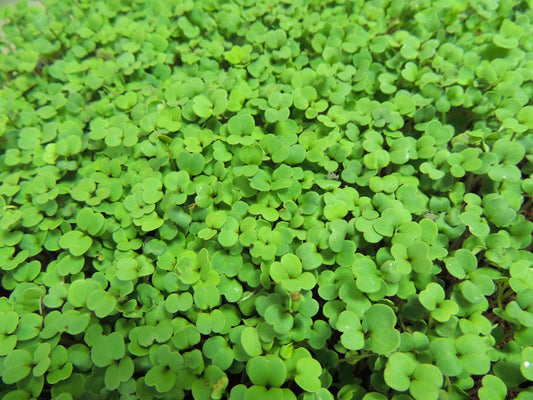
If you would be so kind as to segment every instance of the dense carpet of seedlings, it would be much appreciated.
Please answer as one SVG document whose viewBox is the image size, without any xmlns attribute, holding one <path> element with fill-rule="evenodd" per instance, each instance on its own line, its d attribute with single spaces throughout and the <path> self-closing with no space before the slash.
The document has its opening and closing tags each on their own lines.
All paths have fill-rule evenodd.
<svg viewBox="0 0 533 400">
<path fill-rule="evenodd" d="M 497 0 L 283 0 L 258 2 L 250 0 L 44 0 L 44 4 L 7 6 L 0 11 L 3 24 L 0 46 L 0 397 L 4 400 L 54 399 L 341 400 L 533 399 L 533 257 L 532 253 L 533 137 L 533 14 L 531 1 Z"/>
</svg>

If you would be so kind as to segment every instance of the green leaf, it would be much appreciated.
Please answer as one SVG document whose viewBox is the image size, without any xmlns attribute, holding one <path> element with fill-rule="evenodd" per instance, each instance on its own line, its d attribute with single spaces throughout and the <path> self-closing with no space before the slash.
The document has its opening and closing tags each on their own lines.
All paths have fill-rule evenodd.
<svg viewBox="0 0 533 400">
<path fill-rule="evenodd" d="M 294 324 L 294 320 L 291 314 L 286 310 L 284 310 L 282 306 L 278 304 L 272 304 L 266 308 L 264 316 L 266 322 L 274 327 L 275 331 L 280 334 L 285 334 L 290 331 Z"/>
<path fill-rule="evenodd" d="M 420 302 L 427 310 L 432 311 L 436 309 L 438 305 L 444 301 L 445 295 L 444 289 L 440 285 L 433 282 L 428 284 L 424 290 L 419 294 L 419 298 Z"/>
<path fill-rule="evenodd" d="M 301 358 L 296 365 L 296 374 L 294 378 L 295 382 L 304 390 L 310 392 L 317 392 L 321 387 L 321 382 L 319 378 L 322 373 L 322 367 L 320 363 L 316 360 L 312 358 Z"/>
<path fill-rule="evenodd" d="M 232 365 L 234 358 L 233 351 L 227 344 L 223 337 L 219 336 L 213 336 L 208 338 L 204 344 L 202 349 L 205 356 L 209 358 L 212 362 L 222 370 L 226 370 Z"/>
<path fill-rule="evenodd" d="M 194 112 L 198 117 L 203 118 L 208 118 L 212 115 L 213 107 L 213 103 L 204 95 L 199 95 L 193 98 L 193 105 L 192 107 Z"/>
<path fill-rule="evenodd" d="M 186 172 L 190 175 L 193 176 L 197 175 L 201 173 L 204 167 L 205 163 L 205 159 L 201 154 L 195 153 L 181 152 L 178 156 L 176 160 L 177 165 L 180 171 Z"/>
<path fill-rule="evenodd" d="M 505 199 L 501 196 L 495 193 L 491 193 L 483 198 L 484 213 L 487 217 L 489 221 L 498 226 L 507 226 L 511 224 L 516 217 L 516 212 L 509 205 Z"/>
<path fill-rule="evenodd" d="M 414 399 L 419 400 L 427 399 L 430 400 L 437 400 L 439 397 L 439 390 L 443 383 L 443 377 L 441 371 L 436 366 L 428 364 L 420 364 L 415 369 L 411 379 L 409 390 Z"/>
<path fill-rule="evenodd" d="M 393 310 L 389 307 L 383 304 L 374 304 L 369 308 L 364 316 L 363 329 L 370 334 L 366 345 L 373 351 L 379 354 L 389 354 L 396 350 L 400 344 L 400 332 L 393 328 L 396 324 L 396 316 Z"/>
<path fill-rule="evenodd" d="M 224 53 L 225 59 L 232 64 L 245 64 L 249 59 L 252 48 L 249 44 L 244 46 L 233 46 L 230 51 Z"/>
<path fill-rule="evenodd" d="M 157 365 L 149 369 L 146 375 L 145 380 L 146 384 L 150 386 L 154 386 L 158 393 L 165 393 L 171 390 L 176 383 L 176 373 L 162 365 Z"/>
<path fill-rule="evenodd" d="M 0 334 L 4 334 L 2 335 L 8 334 L 8 335 L 13 333 L 17 327 L 17 326 L 19 322 L 19 315 L 14 311 L 9 311 L 5 313 L 2 313 L 0 317 L 2 318 L 2 324 L 0 327 Z"/>
<path fill-rule="evenodd" d="M 34 365 L 32 372 L 33 376 L 38 377 L 44 375 L 48 369 L 51 363 L 50 357 L 49 357 L 51 349 L 50 344 L 46 343 L 39 344 L 34 352 L 32 361 Z"/>
<path fill-rule="evenodd" d="M 92 239 L 79 231 L 70 231 L 61 236 L 59 241 L 59 245 L 64 249 L 68 249 L 70 253 L 74 256 L 80 256 L 87 252 L 93 243 Z"/>
<path fill-rule="evenodd" d="M 511 49 L 517 47 L 520 39 L 523 34 L 523 28 L 508 19 L 504 19 L 502 24 L 500 28 L 498 33 L 493 37 L 493 42 L 498 46 L 507 49 Z"/>
<path fill-rule="evenodd" d="M 137 102 L 138 98 L 137 94 L 134 92 L 126 92 L 125 94 L 118 96 L 116 100 L 115 99 L 115 103 L 120 109 L 127 110 L 133 108 Z"/>
<path fill-rule="evenodd" d="M 81 312 L 77 310 L 67 310 L 62 313 L 62 323 L 64 324 L 66 332 L 72 335 L 80 334 L 85 331 L 89 324 L 91 316 L 89 312 Z"/>
<path fill-rule="evenodd" d="M 31 372 L 32 368 L 31 364 L 32 362 L 32 357 L 31 353 L 26 350 L 20 349 L 15 349 L 6 356 L 4 360 L 4 369 L 2 373 L 2 381 L 6 384 L 13 384 L 21 380 L 27 376 Z"/>
<path fill-rule="evenodd" d="M 113 360 L 119 360 L 123 358 L 125 354 L 125 348 L 124 339 L 118 332 L 114 332 L 107 336 L 102 336 L 97 339 L 95 344 L 91 348 L 91 358 L 95 365 L 99 367 L 105 367 L 111 364 Z"/>
<path fill-rule="evenodd" d="M 358 350 L 363 348 L 365 343 L 363 330 L 358 316 L 354 312 L 350 311 L 343 311 L 339 316 L 337 320 L 336 327 L 339 331 L 344 333 L 341 336 L 341 344 L 349 350 Z"/>
<path fill-rule="evenodd" d="M 441 370 L 443 374 L 450 376 L 457 376 L 462 370 L 462 366 L 460 361 L 456 354 L 456 351 L 453 338 L 438 338 L 431 341 L 430 346 L 430 351 L 437 361 L 437 367 Z"/>
<path fill-rule="evenodd" d="M 117 278 L 124 281 L 132 280 L 138 278 L 138 273 L 139 265 L 135 259 L 128 258 L 124 258 L 116 261 L 117 273 Z"/>
<path fill-rule="evenodd" d="M 385 400 L 387 399 L 383 394 L 375 392 L 371 392 L 364 395 L 363 400 Z"/>
<path fill-rule="evenodd" d="M 506 385 L 501 379 L 496 376 L 492 375 L 485 375 L 482 380 L 482 384 L 483 386 L 479 389 L 478 393 L 480 400 L 504 400 L 506 396 L 508 391 Z"/>
<path fill-rule="evenodd" d="M 477 261 L 476 257 L 472 253 L 472 252 L 466 249 L 459 249 L 454 253 L 452 257 L 448 257 L 446 260 L 446 267 L 449 272 L 454 276 L 459 279 L 464 279 L 466 276 L 477 268 Z"/>
<path fill-rule="evenodd" d="M 117 300 L 115 296 L 101 289 L 92 292 L 89 294 L 86 301 L 87 307 L 89 310 L 94 311 L 95 315 L 99 318 L 103 318 L 107 316 L 113 312 L 117 304 Z"/>
<path fill-rule="evenodd" d="M 523 376 L 530 381 L 533 381 L 533 347 L 527 347 L 522 350 L 521 354 L 522 362 L 520 365 L 520 370 Z"/>
<path fill-rule="evenodd" d="M 282 386 L 286 379 L 286 369 L 285 365 L 281 359 L 271 354 L 264 357 L 256 357 L 252 358 L 247 362 L 246 371 L 250 379 L 254 385 L 277 387 Z"/>
<path fill-rule="evenodd" d="M 171 293 L 167 298 L 165 302 L 165 309 L 170 313 L 175 313 L 179 311 L 187 311 L 192 307 L 193 303 L 193 296 L 189 292 L 185 292 L 180 294 L 175 293 Z"/>
<path fill-rule="evenodd" d="M 261 343 L 259 339 L 259 335 L 256 328 L 252 327 L 246 327 L 241 334 L 241 343 L 243 348 L 250 357 L 255 357 L 261 355 L 262 351 Z"/>
<path fill-rule="evenodd" d="M 417 362 L 406 354 L 398 352 L 392 354 L 389 358 L 385 367 L 384 374 L 385 381 L 392 389 L 399 391 L 407 391 L 410 386 L 410 378 L 417 366 Z"/>
<path fill-rule="evenodd" d="M 470 334 L 465 334 L 455 340 L 455 347 L 460 355 L 459 358 L 463 367 L 463 369 L 469 373 L 479 375 L 487 373 L 490 368 L 490 360 L 487 354 L 487 345 L 484 339 L 476 335 Z"/>
<path fill-rule="evenodd" d="M 416 186 L 412 185 L 403 185 L 397 190 L 396 194 L 399 201 L 400 200 L 408 211 L 414 214 L 420 214 L 427 210 L 428 200 L 427 196 L 420 192 Z"/>
<path fill-rule="evenodd" d="M 389 153 L 382 149 L 381 148 L 364 156 L 363 160 L 364 164 L 368 169 L 379 170 L 387 166 L 390 162 L 390 157 Z"/>
<path fill-rule="evenodd" d="M 533 106 L 525 106 L 519 111 L 517 115 L 517 119 L 523 124 L 527 126 L 529 129 L 533 129 Z"/>
<path fill-rule="evenodd" d="M 301 262 L 298 257 L 292 254 L 286 254 L 282 256 L 282 257 L 280 262 L 273 263 L 271 267 L 271 275 L 274 280 L 279 283 L 286 279 L 296 278 L 300 275 L 302 271 L 302 267 Z"/>
</svg>

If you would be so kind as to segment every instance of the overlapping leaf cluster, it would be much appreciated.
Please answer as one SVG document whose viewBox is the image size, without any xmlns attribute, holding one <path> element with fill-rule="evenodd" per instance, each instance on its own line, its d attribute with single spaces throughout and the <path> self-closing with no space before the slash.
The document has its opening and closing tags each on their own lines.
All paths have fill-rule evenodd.
<svg viewBox="0 0 533 400">
<path fill-rule="evenodd" d="M 22 3 L 2 9 L 3 29 L 0 58 L 0 278 L 0 392 L 5 400 L 39 399 L 287 399 L 422 400 L 479 398 L 483 400 L 533 399 L 533 266 L 531 249 L 533 178 L 533 32 L 531 2 L 504 0 L 247 1 L 137 0 L 86 1 L 46 0 L 42 7 Z"/>
</svg>

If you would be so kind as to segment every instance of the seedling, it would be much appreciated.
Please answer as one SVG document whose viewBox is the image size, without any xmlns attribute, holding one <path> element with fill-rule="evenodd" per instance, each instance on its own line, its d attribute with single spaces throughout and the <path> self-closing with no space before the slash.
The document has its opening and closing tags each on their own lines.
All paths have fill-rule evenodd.
<svg viewBox="0 0 533 400">
<path fill-rule="evenodd" d="M 103 398 L 137 399 L 330 400 L 529 399 L 533 394 L 533 336 L 532 211 L 533 181 L 532 12 L 526 1 L 427 2 L 333 1 L 221 2 L 217 1 L 123 2 L 45 0 L 41 6 L 20 2 L 0 8 L 0 260 L 0 399 L 5 400 Z"/>
</svg>

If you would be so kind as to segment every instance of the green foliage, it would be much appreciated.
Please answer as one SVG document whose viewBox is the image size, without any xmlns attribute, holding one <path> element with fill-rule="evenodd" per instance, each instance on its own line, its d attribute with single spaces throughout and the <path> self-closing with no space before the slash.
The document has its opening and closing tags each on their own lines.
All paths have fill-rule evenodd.
<svg viewBox="0 0 533 400">
<path fill-rule="evenodd" d="M 0 8 L 0 398 L 6 400 L 40 399 L 224 399 L 347 400 L 528 399 L 533 397 L 533 258 L 532 254 L 533 138 L 533 15 L 530 1 L 409 1 L 277 0 L 269 2 L 236 1 L 87 1 L 44 0 L 43 4 L 20 2 Z"/>
</svg>

